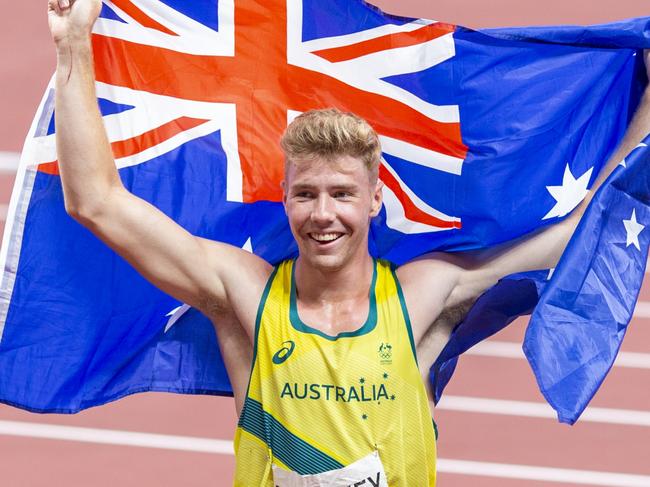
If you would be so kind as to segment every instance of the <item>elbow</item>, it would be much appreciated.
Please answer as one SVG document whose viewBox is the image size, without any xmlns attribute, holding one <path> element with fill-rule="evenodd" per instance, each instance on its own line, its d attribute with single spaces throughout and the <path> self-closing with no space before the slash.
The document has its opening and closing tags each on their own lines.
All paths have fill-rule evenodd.
<svg viewBox="0 0 650 487">
<path fill-rule="evenodd" d="M 99 219 L 104 218 L 107 208 L 112 205 L 116 190 L 121 188 L 116 188 L 110 187 L 103 190 L 93 189 L 84 193 L 64 192 L 64 204 L 66 212 L 69 216 L 79 223 L 87 227 L 92 227 Z"/>
<path fill-rule="evenodd" d="M 65 209 L 67 214 L 73 219 L 82 225 L 91 228 L 102 218 L 106 207 L 106 200 L 102 199 L 94 199 L 90 200 L 86 199 L 81 201 L 75 198 L 69 198 L 65 197 Z"/>
<path fill-rule="evenodd" d="M 88 226 L 92 224 L 93 216 L 97 211 L 92 210 L 86 205 L 82 205 L 75 203 L 70 203 L 66 200 L 65 205 L 66 213 L 73 219 L 84 226 Z"/>
</svg>

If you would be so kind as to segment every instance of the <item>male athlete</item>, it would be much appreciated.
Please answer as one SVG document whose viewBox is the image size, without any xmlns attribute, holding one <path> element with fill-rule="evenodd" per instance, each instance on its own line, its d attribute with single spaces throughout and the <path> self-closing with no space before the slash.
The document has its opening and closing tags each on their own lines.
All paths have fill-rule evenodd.
<svg viewBox="0 0 650 487">
<path fill-rule="evenodd" d="M 591 195 L 564 221 L 496 249 L 462 254 L 430 254 L 395 269 L 384 261 L 375 261 L 368 253 L 369 223 L 382 207 L 382 183 L 377 179 L 381 148 L 376 134 L 363 119 L 333 110 L 307 112 L 291 124 L 281 140 L 286 159 L 283 203 L 300 256 L 275 268 L 260 258 L 236 247 L 192 236 L 168 217 L 125 189 L 119 177 L 96 103 L 90 33 L 101 7 L 100 0 L 49 0 L 49 21 L 58 56 L 56 84 L 57 149 L 67 212 L 122 256 L 155 285 L 181 301 L 199 309 L 215 323 L 240 415 L 235 444 L 237 459 L 236 486 L 310 485 L 435 486 L 435 441 L 426 388 L 428 370 L 473 301 L 506 274 L 555 267 L 587 204 Z M 648 88 L 624 140 L 592 188 L 597 189 L 616 164 L 650 132 L 650 92 Z M 650 53 L 644 52 L 646 69 Z"/>
</svg>

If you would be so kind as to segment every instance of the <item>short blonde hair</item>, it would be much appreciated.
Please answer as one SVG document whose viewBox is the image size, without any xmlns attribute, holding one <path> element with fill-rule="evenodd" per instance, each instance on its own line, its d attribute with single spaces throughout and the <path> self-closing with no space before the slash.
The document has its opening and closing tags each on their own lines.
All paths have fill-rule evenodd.
<svg viewBox="0 0 650 487">
<path fill-rule="evenodd" d="M 334 108 L 311 110 L 300 115 L 291 122 L 283 135 L 280 143 L 287 160 L 295 163 L 317 157 L 328 159 L 338 155 L 346 155 L 361 159 L 372 176 L 376 177 L 378 170 L 381 153 L 381 148 L 378 136 L 372 127 L 363 119 L 352 113 L 346 113 Z"/>
</svg>

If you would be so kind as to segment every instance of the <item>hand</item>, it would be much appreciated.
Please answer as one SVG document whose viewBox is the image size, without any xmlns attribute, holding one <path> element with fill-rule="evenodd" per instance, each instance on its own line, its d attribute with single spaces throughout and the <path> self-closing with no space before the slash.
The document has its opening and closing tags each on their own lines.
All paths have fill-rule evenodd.
<svg viewBox="0 0 650 487">
<path fill-rule="evenodd" d="M 101 10 L 102 4 L 101 0 L 48 0 L 48 18 L 51 34 L 53 39 L 56 44 L 64 43 L 79 38 L 86 38 L 90 35 L 92 28 Z"/>
</svg>

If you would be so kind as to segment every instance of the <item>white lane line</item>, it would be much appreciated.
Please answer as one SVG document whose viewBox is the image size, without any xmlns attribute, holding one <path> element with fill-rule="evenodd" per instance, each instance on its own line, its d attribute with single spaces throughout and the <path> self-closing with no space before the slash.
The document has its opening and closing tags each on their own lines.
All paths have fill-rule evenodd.
<svg viewBox="0 0 650 487">
<path fill-rule="evenodd" d="M 523 465 L 505 464 L 444 459 L 438 459 L 437 464 L 438 471 L 444 473 L 518 479 L 567 483 L 585 485 L 613 487 L 650 487 L 650 476 L 585 470 L 564 469 Z"/>
<path fill-rule="evenodd" d="M 489 340 L 478 344 L 464 354 L 469 355 L 502 358 L 521 359 L 525 359 L 521 346 L 521 344 L 513 342 L 497 341 Z M 650 353 L 624 352 L 619 352 L 615 362 L 615 366 L 620 367 L 646 369 L 650 370 Z"/>
<path fill-rule="evenodd" d="M 233 441 L 224 440 L 112 430 L 9 421 L 0 421 L 0 434 L 13 436 L 127 446 L 230 455 L 234 454 Z M 611 487 L 650 487 L 650 476 L 583 470 L 561 469 L 556 468 L 492 463 L 440 458 L 437 463 L 439 472 L 455 474 L 569 483 Z"/>
<path fill-rule="evenodd" d="M 452 411 L 526 417 L 550 419 L 556 419 L 558 414 L 546 403 L 504 400 L 462 396 L 444 395 L 435 409 Z M 650 412 L 644 411 L 593 407 L 588 407 L 580 418 L 580 422 L 588 422 L 612 424 L 650 427 Z"/>
<path fill-rule="evenodd" d="M 12 152 L 0 151 L 0 173 L 7 174 L 11 174 L 16 173 L 19 165 L 20 153 Z"/>
<path fill-rule="evenodd" d="M 101 429 L 21 422 L 9 421 L 0 421 L 0 435 L 5 435 L 36 438 L 116 445 L 201 452 L 224 454 L 233 454 L 234 450 L 232 441 L 192 437 Z"/>
<path fill-rule="evenodd" d="M 646 318 L 650 318 L 650 302 L 638 301 L 636 307 L 634 311 L 634 315 L 635 317 Z M 647 266 L 650 267 L 650 265 Z"/>
</svg>

